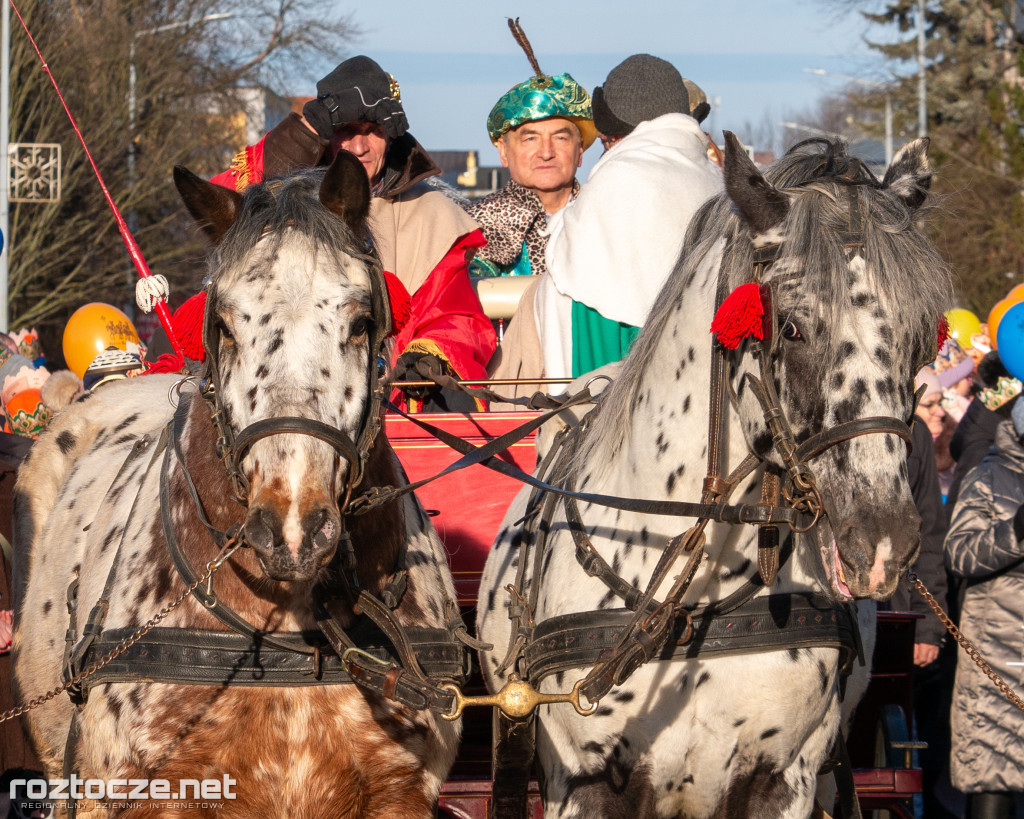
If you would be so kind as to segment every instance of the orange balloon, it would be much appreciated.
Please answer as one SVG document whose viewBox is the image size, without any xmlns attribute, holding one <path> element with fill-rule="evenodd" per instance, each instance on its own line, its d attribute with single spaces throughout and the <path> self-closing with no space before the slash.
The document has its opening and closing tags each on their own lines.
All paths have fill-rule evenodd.
<svg viewBox="0 0 1024 819">
<path fill-rule="evenodd" d="M 95 357 L 109 347 L 127 350 L 131 344 L 133 353 L 138 351 L 139 338 L 134 326 L 126 314 L 117 308 L 105 303 L 90 303 L 81 307 L 72 314 L 65 327 L 62 343 L 65 361 L 69 369 L 81 378 Z"/>
<path fill-rule="evenodd" d="M 996 349 L 997 345 L 996 342 L 999 323 L 1005 313 L 1018 302 L 1006 298 L 996 303 L 990 312 L 988 318 L 988 334 L 992 344 L 992 348 Z"/>
<path fill-rule="evenodd" d="M 1017 303 L 1024 300 L 1024 283 L 1020 283 L 1012 288 L 1004 299 L 1012 302 L 1013 303 Z"/>
</svg>

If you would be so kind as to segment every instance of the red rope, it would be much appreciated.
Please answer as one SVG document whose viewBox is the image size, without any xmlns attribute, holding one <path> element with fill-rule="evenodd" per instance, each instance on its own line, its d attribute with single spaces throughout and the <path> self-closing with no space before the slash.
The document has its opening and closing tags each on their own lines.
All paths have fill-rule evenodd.
<svg viewBox="0 0 1024 819">
<path fill-rule="evenodd" d="M 93 169 L 107 202 L 113 213 L 126 247 L 140 277 L 147 278 L 152 275 L 144 258 L 141 250 L 107 188 L 75 120 L 68 107 L 56 81 L 48 65 L 13 0 L 9 0 L 11 7 L 14 11 L 41 63 L 43 71 L 47 74 L 55 90 Z M 183 355 L 180 344 L 174 332 L 169 311 L 164 301 L 157 301 L 155 306 L 157 314 L 175 351 L 179 356 Z"/>
</svg>

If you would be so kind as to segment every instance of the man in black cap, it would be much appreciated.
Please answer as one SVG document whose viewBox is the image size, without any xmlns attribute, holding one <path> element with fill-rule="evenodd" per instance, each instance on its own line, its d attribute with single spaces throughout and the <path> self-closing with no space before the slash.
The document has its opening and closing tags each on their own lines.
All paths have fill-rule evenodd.
<svg viewBox="0 0 1024 819">
<path fill-rule="evenodd" d="M 255 145 L 246 147 L 234 158 L 231 168 L 211 180 L 239 191 L 268 178 L 329 162 L 338 150 L 351 151 L 365 166 L 373 195 L 369 221 L 376 251 L 385 269 L 396 275 L 411 296 L 411 318 L 396 338 L 394 362 L 395 380 L 420 380 L 431 371 L 466 379 L 486 378 L 485 366 L 496 346 L 496 336 L 467 277 L 467 257 L 486 242 L 476 222 L 429 181 L 441 171 L 409 131 L 397 82 L 369 57 L 357 56 L 344 61 L 317 83 L 317 97 L 304 104 L 302 116 L 292 113 Z M 406 394 L 412 408 L 463 411 L 477 409 L 479 405 L 465 394 L 435 389 L 429 391 L 411 390 Z"/>
</svg>

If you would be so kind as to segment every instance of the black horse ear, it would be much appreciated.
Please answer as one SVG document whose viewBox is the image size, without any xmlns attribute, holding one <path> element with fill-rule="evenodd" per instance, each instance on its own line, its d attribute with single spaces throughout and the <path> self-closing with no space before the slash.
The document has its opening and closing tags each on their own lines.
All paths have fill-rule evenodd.
<svg viewBox="0 0 1024 819">
<path fill-rule="evenodd" d="M 340 216 L 356 235 L 362 234 L 369 211 L 370 197 L 369 181 L 363 164 L 350 152 L 339 149 L 321 184 L 319 195 L 321 203 L 330 210 Z"/>
<path fill-rule="evenodd" d="M 173 170 L 174 183 L 188 211 L 203 230 L 215 244 L 220 242 L 226 232 L 234 223 L 238 214 L 242 196 L 236 192 L 217 184 L 209 182 L 194 174 L 183 166 L 175 166 Z"/>
<path fill-rule="evenodd" d="M 883 187 L 893 191 L 910 209 L 917 209 L 924 203 L 930 187 L 932 175 L 927 156 L 929 140 L 926 136 L 908 143 L 895 156 L 883 179 Z"/>
<path fill-rule="evenodd" d="M 754 235 L 762 234 L 781 223 L 788 213 L 789 205 L 787 198 L 764 179 L 736 136 L 731 132 L 725 130 L 725 157 L 724 166 L 726 191 L 730 199 L 738 208 L 742 217 Z"/>
</svg>

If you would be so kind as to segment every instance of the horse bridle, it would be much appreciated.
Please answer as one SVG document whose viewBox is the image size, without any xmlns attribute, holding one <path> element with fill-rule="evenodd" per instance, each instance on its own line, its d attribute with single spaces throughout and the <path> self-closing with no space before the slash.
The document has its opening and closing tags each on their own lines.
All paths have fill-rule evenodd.
<svg viewBox="0 0 1024 819">
<path fill-rule="evenodd" d="M 222 386 L 219 357 L 219 344 L 222 335 L 217 318 L 217 289 L 215 280 L 208 287 L 203 326 L 203 345 L 206 350 L 207 375 L 202 392 L 211 407 L 211 416 L 218 435 L 216 450 L 224 464 L 236 501 L 248 506 L 249 484 L 241 468 L 241 462 L 249 448 L 258 440 L 278 434 L 302 434 L 328 443 L 348 465 L 344 489 L 339 504 L 339 511 L 344 514 L 356 487 L 362 482 L 370 451 L 381 428 L 381 410 L 385 387 L 381 372 L 381 362 L 387 360 L 386 341 L 392 330 L 392 317 L 382 265 L 369 243 L 366 252 L 351 254 L 363 262 L 370 282 L 371 318 L 368 340 L 367 397 L 355 442 L 344 430 L 313 419 L 293 416 L 271 417 L 254 422 L 237 433 L 232 430 L 225 408 L 221 402 Z"/>
<path fill-rule="evenodd" d="M 908 447 L 912 447 L 912 433 L 910 428 L 919 394 L 915 394 L 908 421 L 889 416 L 870 416 L 839 423 L 827 428 L 798 444 L 778 397 L 773 376 L 773 361 L 778 357 L 779 337 L 775 310 L 776 290 L 781 282 L 799 278 L 802 274 L 785 274 L 773 277 L 765 284 L 764 275 L 780 256 L 782 243 L 755 248 L 753 256 L 753 282 L 760 285 L 761 299 L 764 310 L 763 340 L 751 340 L 750 351 L 758 363 L 759 376 L 749 372 L 743 373 L 742 382 L 747 382 L 760 405 L 766 426 L 772 437 L 772 444 L 779 456 L 795 490 L 789 501 L 793 507 L 812 515 L 811 523 L 795 532 L 808 531 L 823 513 L 822 503 L 809 462 L 835 445 L 859 436 L 875 433 L 893 434 L 903 439 Z M 859 197 L 856 171 L 861 167 L 859 161 L 838 181 L 845 183 L 849 208 L 849 223 L 844 238 L 844 248 L 851 258 L 864 250 L 864 219 Z M 727 351 L 716 344 L 719 367 L 726 363 Z M 724 294 L 724 284 L 720 280 L 718 298 L 719 307 Z M 730 399 L 735 407 L 738 400 L 730 382 Z M 725 419 L 712 417 L 711 426 L 720 426 Z M 712 415 L 717 410 L 713 402 Z"/>
</svg>

